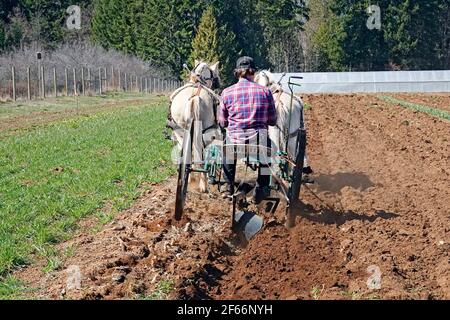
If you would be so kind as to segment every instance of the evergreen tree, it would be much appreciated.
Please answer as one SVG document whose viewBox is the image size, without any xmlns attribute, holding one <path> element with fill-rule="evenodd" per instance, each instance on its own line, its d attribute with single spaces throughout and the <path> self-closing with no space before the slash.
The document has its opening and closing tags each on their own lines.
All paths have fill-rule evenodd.
<svg viewBox="0 0 450 320">
<path fill-rule="evenodd" d="M 311 50 L 312 57 L 310 58 L 313 64 L 315 71 L 324 72 L 335 71 L 344 71 L 346 68 L 344 58 L 344 52 L 342 44 L 346 36 L 344 28 L 335 14 L 328 8 L 325 9 L 324 14 L 317 27 L 317 28 L 312 37 Z"/>
<path fill-rule="evenodd" d="M 92 22 L 92 39 L 104 47 L 117 49 L 129 53 L 136 53 L 136 41 L 139 35 L 138 28 L 139 21 L 138 16 L 143 9 L 144 2 L 140 0 L 127 2 L 120 0 L 96 0 L 94 8 L 94 14 Z"/>
<path fill-rule="evenodd" d="M 439 20 L 440 30 L 440 34 L 439 39 L 440 37 L 439 52 L 440 68 L 445 69 L 450 69 L 450 0 L 442 0 L 439 7 L 440 11 Z"/>
<path fill-rule="evenodd" d="M 190 61 L 191 63 L 196 60 L 200 60 L 205 61 L 212 63 L 218 62 L 220 58 L 219 47 L 219 32 L 213 8 L 210 7 L 205 10 L 203 14 L 195 37 L 192 42 L 192 52 L 190 56 Z"/>
<path fill-rule="evenodd" d="M 430 69 L 436 66 L 440 41 L 439 36 L 441 28 L 439 21 L 439 3 L 443 0 L 429 0 L 425 1 L 415 0 L 391 1 L 386 7 L 386 20 L 383 27 L 385 39 L 389 48 L 390 57 L 389 58 L 391 63 L 399 66 L 403 69 Z"/>
<path fill-rule="evenodd" d="M 347 70 L 357 70 L 361 71 L 376 70 L 384 70 L 387 63 L 388 56 L 383 30 L 384 26 L 379 30 L 375 28 L 370 30 L 367 26 L 367 22 L 369 17 L 368 8 L 374 2 L 370 0 L 359 1 L 335 0 L 331 7 L 332 11 L 338 18 L 338 20 L 334 19 L 333 27 L 335 30 L 334 35 L 339 32 L 341 33 L 337 38 L 344 54 L 340 57 Z M 386 22 L 385 10 L 387 1 L 381 0 L 376 3 L 380 6 L 384 18 L 382 22 Z"/>
<path fill-rule="evenodd" d="M 5 50 L 6 46 L 6 36 L 3 23 L 4 22 L 0 21 L 0 53 L 1 53 Z"/>
<path fill-rule="evenodd" d="M 77 0 L 76 4 L 82 7 L 82 32 L 68 31 L 65 25 L 67 6 L 74 4 L 73 0 L 1 0 L 0 5 L 0 50 L 19 48 L 35 40 L 43 47 L 52 48 L 62 42 L 75 40 L 91 35 L 92 40 L 107 48 L 114 48 L 140 57 L 157 66 L 166 67 L 174 74 L 181 74 L 182 66 L 192 55 L 195 35 L 199 37 L 200 19 L 205 9 L 211 7 L 216 20 L 216 37 L 213 45 L 222 66 L 221 74 L 226 83 L 231 82 L 235 60 L 241 55 L 253 56 L 258 67 L 274 67 L 278 70 L 295 71 L 303 68 L 303 55 L 307 55 L 307 63 L 322 71 L 406 69 L 450 68 L 450 0 L 312 0 L 308 2 L 309 14 L 304 0 L 119 0 Z M 382 28 L 369 30 L 366 25 L 369 5 L 381 6 Z M 306 33 L 300 34 L 306 21 Z M 91 4 L 93 13 L 91 20 Z"/>
<path fill-rule="evenodd" d="M 299 34 L 303 29 L 303 23 L 308 19 L 307 8 L 305 2 L 301 0 L 297 1 L 291 0 L 259 0 L 257 3 L 257 8 L 264 32 L 265 42 L 268 48 L 268 52 L 271 65 L 279 70 L 288 71 L 299 71 L 301 59 L 301 47 Z"/>
<path fill-rule="evenodd" d="M 6 23 L 9 20 L 7 19 L 9 15 L 13 10 L 14 5 L 17 5 L 17 1 L 11 0 L 4 0 L 0 1 L 0 22 Z"/>
<path fill-rule="evenodd" d="M 369 0 L 360 1 L 350 0 L 333 0 L 329 5 L 331 17 L 322 23 L 314 42 L 318 46 L 322 64 L 322 69 L 335 71 L 344 70 L 383 70 L 387 68 L 416 69 L 426 69 L 436 67 L 439 60 L 440 29 L 439 22 L 439 4 L 442 0 L 421 1 L 417 0 L 398 0 L 394 1 L 380 0 L 376 3 L 381 7 L 382 23 L 381 30 L 369 30 L 366 24 L 368 17 L 367 9 L 373 2 Z"/>
<path fill-rule="evenodd" d="M 192 52 L 190 58 L 191 66 L 195 60 L 203 60 L 211 63 L 220 62 L 220 73 L 223 85 L 227 86 L 231 84 L 233 80 L 234 59 L 236 56 L 233 46 L 235 35 L 224 26 L 219 27 L 215 16 L 215 9 L 211 6 L 204 11 L 195 37 L 192 43 Z"/>
<path fill-rule="evenodd" d="M 308 7 L 310 18 L 306 23 L 305 26 L 303 49 L 305 52 L 306 64 L 309 71 L 327 71 L 331 70 L 338 71 L 344 69 L 342 62 L 343 51 L 340 42 L 345 35 L 342 26 L 339 22 L 337 17 L 331 9 L 331 5 L 329 1 L 310 1 Z"/>
<path fill-rule="evenodd" d="M 21 0 L 18 7 L 20 8 L 21 13 L 26 17 L 32 28 L 32 37 L 45 47 L 52 48 L 64 41 L 68 31 L 65 27 L 65 20 L 67 16 L 66 9 L 72 4 L 70 0 L 62 0 L 58 1 L 48 0 Z"/>
<path fill-rule="evenodd" d="M 238 10 L 237 15 L 235 18 L 234 30 L 236 36 L 238 55 L 240 56 L 244 55 L 253 57 L 257 66 L 263 68 L 270 66 L 268 59 L 268 53 L 269 49 L 264 37 L 264 31 L 261 20 L 260 13 L 257 9 L 258 2 L 254 0 L 240 0 L 238 3 Z"/>
<path fill-rule="evenodd" d="M 183 63 L 187 62 L 191 52 L 191 45 L 194 35 L 202 10 L 202 4 L 197 1 L 191 0 L 172 0 L 168 1 L 158 0 L 148 0 L 141 21 L 141 25 L 140 29 L 142 34 L 137 51 L 140 57 L 158 66 L 167 66 L 175 74 L 181 74 Z"/>
</svg>

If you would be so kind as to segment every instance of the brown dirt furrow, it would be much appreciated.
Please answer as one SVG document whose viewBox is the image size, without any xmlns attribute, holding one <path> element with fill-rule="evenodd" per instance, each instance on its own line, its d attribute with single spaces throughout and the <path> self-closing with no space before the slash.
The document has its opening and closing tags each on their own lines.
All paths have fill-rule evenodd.
<svg viewBox="0 0 450 320">
<path fill-rule="evenodd" d="M 57 270 L 47 274 L 43 273 L 44 261 L 16 272 L 16 275 L 32 288 L 29 298 L 72 299 L 161 299 L 176 295 L 174 289 L 176 283 L 184 283 L 185 279 L 192 278 L 197 271 L 203 268 L 214 255 L 229 251 L 229 246 L 225 241 L 228 237 L 228 232 L 226 215 L 229 208 L 220 203 L 211 195 L 200 194 L 193 190 L 186 208 L 187 215 L 181 223 L 174 223 L 171 219 L 174 203 L 173 190 L 174 178 L 161 185 L 154 186 L 153 190 L 143 194 L 133 207 L 123 212 L 97 234 L 92 233 L 93 221 L 85 221 L 81 226 L 83 231 L 73 239 L 60 245 L 58 249 L 61 253 L 73 250 L 73 255 L 65 259 L 63 266 Z M 77 276 L 82 281 L 77 283 Z M 164 283 L 164 289 L 160 286 Z"/>
<path fill-rule="evenodd" d="M 84 231 L 74 239 L 60 246 L 61 252 L 70 247 L 74 248 L 74 255 L 67 259 L 60 270 L 44 275 L 39 264 L 17 272 L 18 277 L 39 288 L 34 297 L 105 299 L 148 297 L 158 291 L 158 284 L 165 280 L 175 280 L 175 290 L 168 297 L 189 299 L 450 299 L 450 201 L 450 152 L 449 123 L 427 115 L 380 101 L 375 95 L 310 95 L 303 98 L 313 108 L 307 111 L 309 155 L 316 183 L 302 190 L 296 228 L 288 231 L 282 225 L 282 210 L 273 217 L 265 214 L 266 224 L 262 232 L 255 237 L 246 248 L 237 247 L 229 230 L 231 209 L 229 203 L 219 198 L 216 192 L 206 195 L 191 191 L 187 204 L 188 225 L 173 225 L 168 221 L 173 208 L 175 184 L 174 178 L 142 196 L 133 207 L 123 212 L 97 235 Z M 81 288 L 71 288 L 67 282 L 72 265 L 80 268 L 82 276 Z"/>
<path fill-rule="evenodd" d="M 383 298 L 396 299 L 449 298 L 449 250 L 450 187 L 449 183 L 450 167 L 448 132 L 449 124 L 423 114 L 380 103 L 375 96 L 356 95 L 306 96 L 306 101 L 314 108 L 308 114 L 311 162 L 316 172 L 316 185 L 303 192 L 304 207 L 299 209 L 300 216 L 297 227 L 289 233 L 279 227 L 260 234 L 242 254 L 233 259 L 231 271 L 220 284 L 214 298 Z M 370 290 L 367 285 L 369 277 L 368 268 L 374 266 L 381 272 L 381 290 Z"/>
</svg>

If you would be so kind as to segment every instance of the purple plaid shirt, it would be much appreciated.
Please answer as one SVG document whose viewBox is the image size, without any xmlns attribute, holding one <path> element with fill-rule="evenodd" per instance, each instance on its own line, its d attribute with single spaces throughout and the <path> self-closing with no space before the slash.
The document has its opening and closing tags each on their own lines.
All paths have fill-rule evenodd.
<svg viewBox="0 0 450 320">
<path fill-rule="evenodd" d="M 240 79 L 238 83 L 223 90 L 219 115 L 219 122 L 222 127 L 227 127 L 230 132 L 251 129 L 266 129 L 270 126 L 275 126 L 277 119 L 275 104 L 271 91 L 267 88 L 246 79 Z"/>
</svg>

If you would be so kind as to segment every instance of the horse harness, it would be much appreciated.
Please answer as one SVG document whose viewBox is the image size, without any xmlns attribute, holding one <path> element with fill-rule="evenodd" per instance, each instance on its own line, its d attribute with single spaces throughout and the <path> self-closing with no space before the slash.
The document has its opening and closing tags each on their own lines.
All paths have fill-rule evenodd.
<svg viewBox="0 0 450 320">
<path fill-rule="evenodd" d="M 281 101 L 281 98 L 285 92 L 281 86 L 278 86 L 273 92 L 275 96 L 275 105 L 279 104 L 284 105 L 283 101 Z M 298 137 L 299 131 L 300 133 L 301 128 L 299 128 L 293 132 L 288 134 L 287 130 L 283 130 L 278 124 L 276 126 L 279 131 L 284 133 L 285 138 L 289 139 Z M 296 99 L 301 105 L 301 101 L 294 95 L 293 97 L 295 101 Z M 281 141 L 281 135 L 279 136 L 279 140 L 278 142 L 281 147 Z M 263 75 L 267 77 L 265 74 Z"/>
<path fill-rule="evenodd" d="M 195 82 L 189 82 L 183 86 L 178 89 L 171 95 L 168 116 L 167 121 L 166 128 L 174 130 L 182 128 L 174 121 L 171 114 L 171 110 L 173 99 L 186 88 L 197 88 L 192 93 L 189 99 L 189 101 L 195 98 L 200 96 L 202 90 L 205 90 L 212 98 L 214 102 L 213 107 L 214 121 L 215 125 L 208 127 L 202 131 L 205 132 L 210 129 L 216 127 L 218 122 L 217 119 L 217 108 L 219 104 L 219 99 L 215 93 L 211 90 L 203 85 L 203 84 L 199 82 L 193 83 Z"/>
<path fill-rule="evenodd" d="M 193 72 L 197 77 L 199 80 L 201 84 L 206 86 L 206 82 L 210 80 L 212 81 L 212 89 L 216 89 L 219 88 L 220 84 L 219 85 L 219 80 L 218 78 L 214 76 L 214 72 L 210 69 L 208 67 L 208 70 L 210 74 L 209 78 L 204 78 L 201 74 L 195 73 L 196 69 L 201 65 L 199 64 L 194 67 Z"/>
</svg>

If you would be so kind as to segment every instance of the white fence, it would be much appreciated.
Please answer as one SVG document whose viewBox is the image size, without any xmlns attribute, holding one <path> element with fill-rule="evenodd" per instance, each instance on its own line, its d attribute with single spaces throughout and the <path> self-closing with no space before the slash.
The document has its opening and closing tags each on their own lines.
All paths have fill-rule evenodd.
<svg viewBox="0 0 450 320">
<path fill-rule="evenodd" d="M 395 92 L 450 92 L 450 69 L 443 71 L 399 71 L 377 72 L 344 72 L 322 73 L 291 73 L 286 75 L 282 82 L 285 89 L 289 89 L 287 83 L 290 76 L 302 76 L 304 80 L 293 80 L 293 82 L 300 83 L 302 87 L 294 87 L 295 93 L 356 93 L 360 92 L 364 93 Z M 280 78 L 281 74 L 276 74 L 276 80 Z"/>
</svg>

